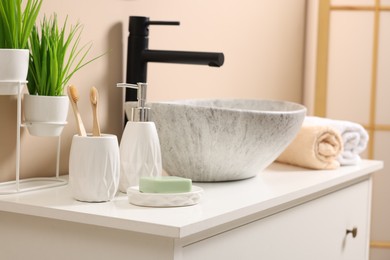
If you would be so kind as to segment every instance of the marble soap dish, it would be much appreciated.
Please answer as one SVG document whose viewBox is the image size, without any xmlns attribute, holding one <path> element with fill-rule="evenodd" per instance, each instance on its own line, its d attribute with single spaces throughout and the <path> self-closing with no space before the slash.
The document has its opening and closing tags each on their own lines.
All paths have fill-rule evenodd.
<svg viewBox="0 0 390 260">
<path fill-rule="evenodd" d="M 196 186 L 192 186 L 192 190 L 190 192 L 178 193 L 148 193 L 140 192 L 138 186 L 134 186 L 127 189 L 127 192 L 129 203 L 139 206 L 156 207 L 173 207 L 188 206 L 197 204 L 200 200 L 203 194 L 203 188 Z"/>
</svg>

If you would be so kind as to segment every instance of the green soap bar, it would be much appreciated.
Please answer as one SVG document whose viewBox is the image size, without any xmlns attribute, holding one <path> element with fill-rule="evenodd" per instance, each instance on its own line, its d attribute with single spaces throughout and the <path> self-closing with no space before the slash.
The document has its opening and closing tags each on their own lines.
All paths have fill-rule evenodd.
<svg viewBox="0 0 390 260">
<path fill-rule="evenodd" d="M 141 177 L 139 183 L 139 191 L 147 193 L 179 193 L 190 192 L 192 188 L 192 181 L 191 179 L 173 176 L 160 176 L 158 177 Z"/>
</svg>

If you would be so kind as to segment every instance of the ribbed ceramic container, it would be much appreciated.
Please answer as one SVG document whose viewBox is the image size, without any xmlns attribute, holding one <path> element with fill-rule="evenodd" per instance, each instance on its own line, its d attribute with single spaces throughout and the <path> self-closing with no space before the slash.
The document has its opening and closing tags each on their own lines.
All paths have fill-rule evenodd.
<svg viewBox="0 0 390 260">
<path fill-rule="evenodd" d="M 129 121 L 126 125 L 120 144 L 121 169 L 119 189 L 122 192 L 126 193 L 128 188 L 132 186 L 139 186 L 139 178 L 143 176 L 154 177 L 162 175 L 162 166 L 160 144 L 156 128 L 154 122 L 133 122 Z"/>
<path fill-rule="evenodd" d="M 76 135 L 72 139 L 69 162 L 69 183 L 73 197 L 77 200 L 88 202 L 103 202 L 113 199 L 118 189 L 120 173 L 120 160 L 118 140 L 116 136 L 106 134 L 99 137 L 88 136 L 84 137 Z"/>
</svg>

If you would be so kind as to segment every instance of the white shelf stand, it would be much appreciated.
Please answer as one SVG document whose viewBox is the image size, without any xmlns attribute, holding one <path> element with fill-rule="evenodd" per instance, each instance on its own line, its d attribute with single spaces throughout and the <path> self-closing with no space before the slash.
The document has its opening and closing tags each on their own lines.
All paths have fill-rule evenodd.
<svg viewBox="0 0 390 260">
<path fill-rule="evenodd" d="M 59 177 L 59 168 L 61 141 L 61 136 L 58 136 L 57 150 L 56 163 L 56 173 L 55 177 L 39 177 L 24 179 L 20 179 L 20 168 L 21 146 L 21 128 L 27 126 L 24 124 L 22 124 L 21 107 L 22 92 L 28 81 L 0 81 L 0 95 L 17 95 L 17 123 L 16 127 L 17 132 L 16 137 L 16 160 L 15 180 L 6 182 L 0 182 L 0 195 L 6 195 L 37 190 L 53 187 L 61 186 L 67 184 L 67 181 Z"/>
</svg>

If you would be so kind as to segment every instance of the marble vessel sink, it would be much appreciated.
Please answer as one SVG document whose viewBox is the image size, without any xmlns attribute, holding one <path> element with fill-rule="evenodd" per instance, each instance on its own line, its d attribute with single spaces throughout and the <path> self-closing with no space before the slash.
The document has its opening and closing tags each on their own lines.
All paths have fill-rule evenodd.
<svg viewBox="0 0 390 260">
<path fill-rule="evenodd" d="M 171 175 L 190 178 L 194 181 L 205 182 L 227 181 L 244 179 L 253 177 L 274 161 L 293 139 L 296 135 L 300 128 L 306 113 L 306 108 L 300 104 L 282 101 L 258 100 L 185 100 L 183 101 L 161 102 L 151 103 L 151 119 L 155 122 L 159 136 L 162 152 L 163 167 L 166 172 Z"/>
</svg>

